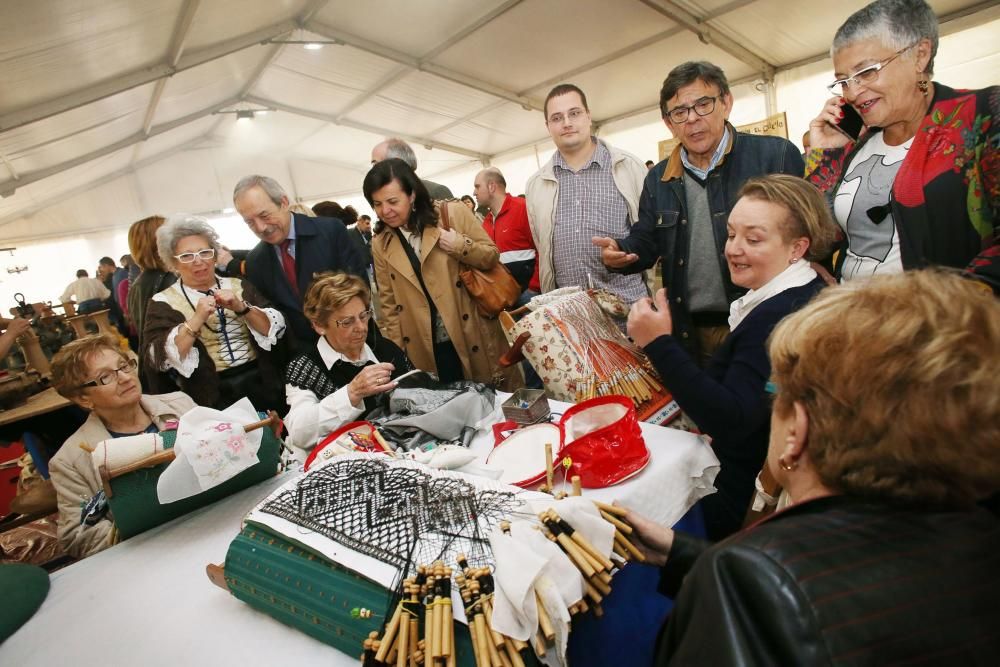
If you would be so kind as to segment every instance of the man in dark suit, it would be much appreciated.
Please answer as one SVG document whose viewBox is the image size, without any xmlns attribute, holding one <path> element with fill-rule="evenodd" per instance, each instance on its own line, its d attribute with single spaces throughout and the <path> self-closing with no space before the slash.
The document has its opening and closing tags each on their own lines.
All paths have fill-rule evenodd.
<svg viewBox="0 0 1000 667">
<path fill-rule="evenodd" d="M 293 214 L 289 209 L 289 199 L 280 184 L 266 176 L 253 175 L 242 178 L 234 189 L 234 206 L 261 242 L 251 250 L 246 260 L 246 278 L 283 314 L 292 333 L 293 345 L 297 350 L 306 349 L 316 341 L 317 335 L 302 311 L 303 297 L 317 274 L 332 271 L 346 271 L 367 280 L 367 267 L 343 224 L 336 220 Z"/>
</svg>

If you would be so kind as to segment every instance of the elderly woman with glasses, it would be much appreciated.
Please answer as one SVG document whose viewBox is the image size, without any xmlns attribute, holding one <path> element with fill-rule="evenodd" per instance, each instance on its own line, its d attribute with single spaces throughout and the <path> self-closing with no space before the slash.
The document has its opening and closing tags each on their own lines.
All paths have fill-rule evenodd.
<svg viewBox="0 0 1000 667">
<path fill-rule="evenodd" d="M 845 237 L 836 268 L 841 281 L 897 272 L 928 265 L 940 265 L 963 269 L 1000 293 L 1000 123 L 1000 87 L 994 86 L 980 90 L 955 90 L 932 80 L 934 61 L 938 46 L 938 23 L 933 10 L 922 0 L 878 0 L 855 13 L 837 30 L 831 50 L 836 80 L 828 88 L 835 96 L 827 100 L 820 114 L 810 124 L 806 176 L 823 190 L 832 194 L 833 210 Z M 839 130 L 846 117 L 860 115 L 864 127 L 856 139 Z"/>
<path fill-rule="evenodd" d="M 289 435 L 288 442 L 297 450 L 310 450 L 323 437 L 346 423 L 360 419 L 377 406 L 379 397 L 395 387 L 394 378 L 413 369 L 412 365 L 401 349 L 368 324 L 372 316 L 370 291 L 362 279 L 345 273 L 335 273 L 315 279 L 305 295 L 303 310 L 319 337 L 314 347 L 293 359 L 286 369 L 286 396 L 290 408 L 285 420 Z"/>
<path fill-rule="evenodd" d="M 778 325 L 769 341 L 774 395 L 767 466 L 791 499 L 789 507 L 713 546 L 631 514 L 627 517 L 651 564 L 662 566 L 660 589 L 677 601 L 660 641 L 655 665 L 994 665 L 1000 652 L 1000 608 L 998 604 L 1000 519 L 987 505 L 1000 489 L 1000 309 L 992 296 L 956 275 L 926 270 L 872 279 L 865 284 L 833 286 Z"/>
<path fill-rule="evenodd" d="M 116 542 L 113 519 L 109 514 L 101 483 L 92 465 L 88 451 L 100 442 L 112 438 L 159 432 L 196 405 L 189 396 L 180 392 L 153 396 L 144 394 L 136 373 L 137 361 L 123 352 L 116 339 L 109 336 L 90 336 L 67 343 L 52 357 L 52 384 L 60 394 L 90 412 L 88 419 L 63 445 L 51 460 L 49 466 L 58 501 L 58 539 L 66 554 L 82 559 Z"/>
<path fill-rule="evenodd" d="M 141 354 L 150 383 L 162 387 L 168 377 L 201 405 L 223 408 L 246 396 L 258 410 L 280 409 L 284 406 L 280 378 L 268 355 L 285 331 L 285 318 L 278 310 L 271 308 L 249 283 L 235 278 L 217 277 L 215 268 L 220 246 L 216 232 L 204 219 L 193 217 L 173 218 L 157 230 L 157 248 L 163 263 L 178 275 L 177 282 L 153 296 L 147 307 Z"/>
</svg>

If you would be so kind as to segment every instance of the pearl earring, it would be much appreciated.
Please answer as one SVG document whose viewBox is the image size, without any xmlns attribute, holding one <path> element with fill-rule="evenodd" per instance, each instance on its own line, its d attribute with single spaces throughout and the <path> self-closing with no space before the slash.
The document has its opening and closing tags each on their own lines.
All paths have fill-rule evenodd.
<svg viewBox="0 0 1000 667">
<path fill-rule="evenodd" d="M 789 264 L 794 264 L 798 262 L 799 258 L 795 257 L 789 259 Z"/>
</svg>

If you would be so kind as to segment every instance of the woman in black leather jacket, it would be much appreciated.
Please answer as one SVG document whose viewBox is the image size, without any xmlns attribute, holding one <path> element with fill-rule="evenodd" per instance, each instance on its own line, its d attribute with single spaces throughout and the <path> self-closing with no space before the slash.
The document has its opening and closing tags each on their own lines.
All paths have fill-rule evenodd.
<svg viewBox="0 0 1000 667">
<path fill-rule="evenodd" d="M 843 286 L 828 289 L 777 327 L 769 343 L 775 395 L 767 466 L 792 501 L 788 508 L 714 546 L 662 527 L 632 513 L 631 520 L 651 562 L 662 566 L 661 591 L 678 599 L 658 646 L 656 665 L 778 665 L 993 664 L 1000 653 L 1000 518 L 977 504 L 1000 491 L 1000 309 L 993 297 L 967 280 L 939 272 L 919 271 L 872 280 L 862 288 Z"/>
</svg>

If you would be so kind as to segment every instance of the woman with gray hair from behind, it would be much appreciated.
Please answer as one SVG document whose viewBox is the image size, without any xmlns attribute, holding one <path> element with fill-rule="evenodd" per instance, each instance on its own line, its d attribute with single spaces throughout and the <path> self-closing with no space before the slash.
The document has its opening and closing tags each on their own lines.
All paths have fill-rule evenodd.
<svg viewBox="0 0 1000 667">
<path fill-rule="evenodd" d="M 152 297 L 147 309 L 141 356 L 154 389 L 169 390 L 165 375 L 201 405 L 223 408 L 247 396 L 258 410 L 283 409 L 282 383 L 267 354 L 285 332 L 285 317 L 265 301 L 247 281 L 215 276 L 215 260 L 221 248 L 216 232 L 202 217 L 176 217 L 157 229 L 157 247 L 164 264 L 178 275 L 178 281 Z"/>
<path fill-rule="evenodd" d="M 1000 294 L 1000 86 L 976 90 L 955 90 L 931 79 L 938 46 L 938 21 L 932 9 L 924 0 L 877 0 L 855 13 L 837 30 L 831 50 L 836 78 L 827 88 L 833 95 L 810 125 L 806 176 L 823 191 L 832 192 L 834 214 L 846 237 L 836 267 L 841 281 L 935 265 L 962 269 Z"/>
</svg>

